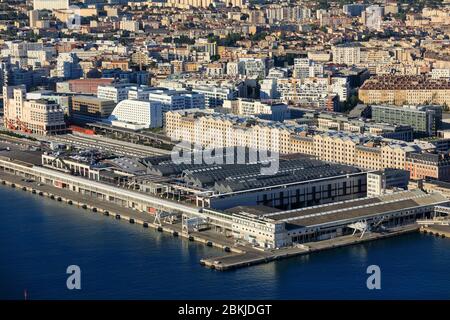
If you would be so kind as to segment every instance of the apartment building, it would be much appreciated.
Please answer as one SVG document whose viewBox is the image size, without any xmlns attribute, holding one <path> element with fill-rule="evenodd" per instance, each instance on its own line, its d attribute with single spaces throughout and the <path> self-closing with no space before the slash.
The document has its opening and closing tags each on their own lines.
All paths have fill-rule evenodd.
<svg viewBox="0 0 450 320">
<path fill-rule="evenodd" d="M 308 58 L 298 58 L 294 59 L 294 64 L 293 77 L 295 78 L 302 79 L 312 77 L 320 77 L 323 75 L 324 69 L 322 64 L 317 63 L 312 60 Z"/>
<path fill-rule="evenodd" d="M 431 72 L 431 77 L 434 79 L 442 79 L 440 78 L 450 79 L 450 68 L 433 68 Z"/>
<path fill-rule="evenodd" d="M 338 64 L 355 65 L 361 63 L 361 45 L 358 43 L 343 43 L 345 44 L 340 44 L 332 47 L 332 52 L 333 62 Z"/>
<path fill-rule="evenodd" d="M 291 78 L 277 79 L 277 91 L 280 95 L 280 99 L 285 102 L 289 102 L 311 104 L 317 107 L 325 108 L 330 95 L 338 95 L 340 101 L 344 101 L 348 98 L 349 90 L 349 86 L 347 78 L 334 77 L 332 78 L 309 78 L 301 79 Z"/>
<path fill-rule="evenodd" d="M 262 80 L 260 84 L 260 99 L 263 100 L 279 99 L 279 94 L 277 90 L 277 78 L 267 78 L 263 80 Z"/>
<path fill-rule="evenodd" d="M 56 70 L 56 76 L 65 79 L 73 79 L 80 78 L 83 74 L 82 69 L 80 65 L 80 61 L 77 55 L 73 53 L 59 53 L 57 60 Z"/>
<path fill-rule="evenodd" d="M 232 113 L 237 115 L 248 116 L 256 116 L 260 118 L 269 120 L 278 121 L 284 121 L 288 116 L 288 105 L 281 103 L 266 103 L 256 100 L 246 99 L 238 98 L 240 99 L 229 100 L 225 100 L 223 105 L 224 109 L 228 109 Z"/>
<path fill-rule="evenodd" d="M 284 22 L 297 22 L 300 20 L 306 19 L 311 17 L 311 9 L 309 8 L 296 5 L 288 4 L 290 5 L 284 4 L 285 5 L 279 4 L 273 4 L 265 7 L 265 12 L 269 23 L 279 22 L 283 21 Z"/>
<path fill-rule="evenodd" d="M 205 107 L 212 108 L 219 107 L 223 105 L 224 100 L 233 99 L 237 98 L 238 94 L 238 91 L 232 88 L 213 85 L 196 85 L 192 87 L 192 91 L 199 94 L 203 95 L 205 100 Z"/>
<path fill-rule="evenodd" d="M 132 84 L 126 83 L 116 83 L 118 84 L 104 85 L 99 85 L 97 88 L 97 97 L 102 99 L 111 100 L 117 103 L 128 98 L 128 94 L 129 88 L 133 86 Z"/>
<path fill-rule="evenodd" d="M 210 148 L 219 148 L 233 146 L 241 146 L 259 150 L 269 150 L 281 153 L 290 153 L 290 146 L 289 142 L 291 133 L 295 132 L 295 126 L 291 125 L 287 125 L 277 122 L 261 120 L 234 115 L 217 113 L 210 109 L 192 109 L 186 110 L 170 111 L 166 113 L 166 135 L 176 141 L 187 141 L 202 146 Z"/>
<path fill-rule="evenodd" d="M 255 78 L 264 79 L 270 66 L 270 65 L 267 64 L 266 59 L 258 58 L 241 58 L 238 62 L 244 66 L 240 69 L 242 70 L 244 75 L 251 78 Z"/>
<path fill-rule="evenodd" d="M 411 172 L 411 179 L 417 180 L 422 179 L 434 179 L 444 181 L 450 181 L 450 156 L 447 154 L 414 153 L 412 153 L 406 156 L 405 169 Z"/>
<path fill-rule="evenodd" d="M 343 13 L 347 14 L 346 15 L 354 17 L 361 16 L 361 13 L 365 10 L 366 6 L 365 4 L 353 3 L 355 4 L 345 4 L 343 7 Z"/>
<path fill-rule="evenodd" d="M 213 0 L 168 0 L 166 4 L 171 5 L 175 7 L 184 8 L 194 7 L 197 8 L 206 8 L 213 3 Z"/>
<path fill-rule="evenodd" d="M 189 91 L 177 90 L 166 90 L 162 89 L 160 90 L 156 90 L 149 92 L 148 99 L 150 101 L 157 102 L 161 103 L 162 107 L 162 112 L 164 113 L 171 110 L 175 110 L 195 108 L 205 108 L 205 95 L 198 93 Z"/>
<path fill-rule="evenodd" d="M 139 21 L 127 20 L 121 20 L 119 24 L 119 28 L 122 30 L 130 31 L 131 32 L 138 32 L 139 30 Z"/>
<path fill-rule="evenodd" d="M 51 10 L 68 9 L 69 7 L 69 0 L 33 0 L 33 9 L 36 10 Z"/>
<path fill-rule="evenodd" d="M 363 103 L 368 104 L 420 105 L 425 104 L 450 105 L 450 79 L 435 79 L 425 76 L 398 76 L 390 75 L 388 76 L 377 76 L 366 80 L 359 90 L 359 98 Z"/>
</svg>

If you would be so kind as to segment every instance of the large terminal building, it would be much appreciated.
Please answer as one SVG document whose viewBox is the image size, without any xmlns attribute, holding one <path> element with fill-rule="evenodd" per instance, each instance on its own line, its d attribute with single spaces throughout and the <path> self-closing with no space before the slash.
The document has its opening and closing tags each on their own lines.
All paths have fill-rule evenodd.
<svg viewBox="0 0 450 320">
<path fill-rule="evenodd" d="M 274 171 L 264 174 L 264 169 L 271 169 L 271 164 L 262 162 L 242 164 L 213 164 L 207 166 L 203 164 L 182 165 L 176 164 L 167 156 L 165 160 L 153 164 L 151 160 L 147 160 L 151 172 L 157 175 L 179 176 L 178 181 L 191 190 L 196 199 L 196 206 L 223 210 L 236 206 L 236 204 L 249 206 L 256 205 L 262 205 L 285 210 L 365 197 L 367 193 L 367 173 L 351 166 L 327 163 L 305 155 L 294 155 L 279 158 L 273 166 Z"/>
<path fill-rule="evenodd" d="M 267 208 L 252 208 L 240 207 L 230 210 L 233 216 L 233 224 L 232 228 L 234 237 L 248 241 L 262 247 L 283 247 L 298 243 L 305 243 L 333 238 L 354 233 L 356 231 L 361 234 L 370 231 L 386 231 L 392 228 L 414 223 L 417 219 L 430 218 L 434 213 L 434 209 L 436 205 L 448 203 L 448 199 L 439 193 L 428 194 L 418 189 L 416 190 L 399 192 L 376 197 L 365 198 L 293 210 L 281 210 L 267 211 Z"/>
<path fill-rule="evenodd" d="M 261 248 L 277 248 L 338 237 L 354 233 L 377 232 L 388 232 L 393 228 L 414 223 L 418 219 L 432 216 L 436 205 L 446 204 L 448 200 L 442 194 L 417 190 L 391 192 L 367 197 L 367 173 L 350 166 L 333 164 L 303 156 L 280 157 L 278 161 L 278 171 L 271 175 L 261 174 L 261 168 L 267 164 L 258 161 L 245 164 L 175 164 L 169 156 L 163 156 L 143 158 L 113 157 L 107 154 L 90 154 L 83 151 L 33 152 L 35 151 L 0 151 L 0 174 L 14 174 L 50 186 L 79 194 L 97 200 L 100 208 L 103 201 L 148 214 L 148 221 L 153 221 L 155 215 L 168 213 L 179 217 L 189 233 L 196 222 L 207 225 L 209 229 Z M 385 185 L 388 180 L 369 179 Z M 373 172 L 382 176 L 387 173 Z"/>
</svg>

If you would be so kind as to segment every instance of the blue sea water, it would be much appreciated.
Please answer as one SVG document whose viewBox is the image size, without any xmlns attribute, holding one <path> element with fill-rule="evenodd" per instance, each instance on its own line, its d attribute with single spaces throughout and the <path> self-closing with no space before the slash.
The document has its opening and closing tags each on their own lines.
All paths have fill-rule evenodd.
<svg viewBox="0 0 450 320">
<path fill-rule="evenodd" d="M 222 255 L 223 251 L 191 242 L 136 225 L 132 225 L 24 192 L 0 186 L 0 299 L 23 299 L 25 289 L 28 299 L 439 299 L 450 299 L 450 239 L 443 239 L 421 234 L 413 234 L 342 248 L 257 266 L 225 272 L 210 270 L 199 265 L 201 257 Z M 78 265 L 81 269 L 81 290 L 68 290 L 66 286 L 66 268 L 70 265 Z M 373 263 L 381 268 L 381 290 L 368 290 L 366 284 L 367 277 L 366 268 Z"/>
</svg>

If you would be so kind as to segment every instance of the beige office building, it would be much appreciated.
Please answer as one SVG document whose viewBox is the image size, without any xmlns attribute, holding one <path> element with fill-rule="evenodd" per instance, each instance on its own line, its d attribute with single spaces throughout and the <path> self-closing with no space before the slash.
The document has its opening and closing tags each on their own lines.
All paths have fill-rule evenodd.
<svg viewBox="0 0 450 320">
<path fill-rule="evenodd" d="M 66 131 L 66 125 L 64 121 L 64 113 L 61 107 L 55 102 L 43 99 L 33 100 L 25 100 L 26 90 L 24 85 L 19 86 L 7 86 L 3 87 L 4 106 L 4 119 L 5 127 L 14 130 L 19 130 L 24 132 L 45 135 L 63 133 Z"/>
</svg>

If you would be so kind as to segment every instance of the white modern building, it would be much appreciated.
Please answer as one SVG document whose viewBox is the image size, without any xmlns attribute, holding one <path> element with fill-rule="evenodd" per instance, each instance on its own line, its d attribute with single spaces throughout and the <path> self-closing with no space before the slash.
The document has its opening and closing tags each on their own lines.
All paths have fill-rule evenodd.
<svg viewBox="0 0 450 320">
<path fill-rule="evenodd" d="M 333 62 L 339 64 L 353 65 L 361 63 L 361 45 L 358 43 L 349 43 L 347 44 L 342 44 L 333 46 L 332 50 Z"/>
<path fill-rule="evenodd" d="M 161 103 L 152 101 L 128 100 L 128 99 L 122 101 L 117 104 L 109 118 L 113 126 L 117 126 L 134 130 L 149 128 L 162 127 L 162 107 Z"/>
<path fill-rule="evenodd" d="M 257 116 L 263 119 L 277 121 L 284 121 L 288 116 L 288 106 L 283 103 L 265 103 L 258 100 L 244 99 L 240 98 L 233 100 L 225 100 L 223 106 L 225 109 L 229 109 L 233 114 L 245 116 Z"/>
<path fill-rule="evenodd" d="M 120 29 L 132 32 L 138 32 L 139 30 L 139 23 L 138 21 L 130 20 L 122 20 L 119 25 Z"/>
<path fill-rule="evenodd" d="M 278 99 L 280 96 L 277 90 L 277 79 L 275 78 L 267 78 L 269 79 L 264 79 L 260 84 L 260 99 L 265 100 L 274 99 Z"/>
<path fill-rule="evenodd" d="M 203 95 L 205 100 L 205 107 L 209 108 L 213 108 L 218 107 L 223 105 L 223 101 L 229 99 L 235 99 L 238 95 L 238 91 L 231 88 L 215 86 L 211 85 L 205 86 L 200 85 L 198 86 L 193 86 L 192 91 Z"/>
<path fill-rule="evenodd" d="M 379 29 L 381 28 L 384 12 L 384 7 L 383 7 L 376 5 L 372 5 L 368 7 L 367 7 L 363 13 L 364 14 L 362 14 L 365 25 L 370 29 Z"/>
<path fill-rule="evenodd" d="M 103 85 L 99 85 L 97 89 L 97 97 L 102 99 L 111 100 L 112 100 L 117 103 L 123 100 L 128 99 L 128 92 L 131 86 L 132 88 L 133 86 L 134 85 L 127 83 L 119 83 L 121 84 Z"/>
<path fill-rule="evenodd" d="M 33 0 L 33 10 L 51 10 L 68 9 L 69 7 L 69 0 Z"/>
<path fill-rule="evenodd" d="M 233 61 L 229 62 L 228 62 L 226 66 L 226 71 L 227 75 L 232 76 L 238 76 L 239 74 L 243 74 L 245 73 L 244 62 L 240 62 Z"/>
<path fill-rule="evenodd" d="M 450 79 L 450 68 L 433 68 L 431 72 L 431 77 L 434 79 L 440 79 L 445 78 Z"/>
<path fill-rule="evenodd" d="M 324 103 L 329 95 L 338 95 L 340 100 L 344 101 L 348 98 L 349 90 L 349 86 L 347 78 L 343 77 L 334 77 L 332 78 L 316 78 L 294 79 L 289 78 L 277 80 L 277 91 L 280 95 L 281 100 L 287 102 L 289 101 L 315 104 L 320 107 L 325 107 Z"/>
<path fill-rule="evenodd" d="M 408 185 L 410 175 L 409 171 L 405 170 L 395 169 L 387 169 L 383 170 L 369 172 L 367 174 L 367 197 L 379 196 L 390 192 L 393 193 L 392 189 L 395 188 L 399 189 L 406 190 Z"/>
<path fill-rule="evenodd" d="M 298 58 L 294 59 L 294 65 L 293 76 L 296 78 L 301 79 L 311 77 L 318 77 L 323 75 L 324 69 L 322 64 L 317 63 L 313 61 L 308 58 Z"/>
<path fill-rule="evenodd" d="M 285 4 L 273 4 L 268 6 L 265 10 L 266 15 L 269 23 L 285 21 L 284 22 L 290 21 L 288 22 L 297 22 L 301 20 L 306 19 L 311 17 L 311 9 L 309 8 L 291 4 L 287 3 Z"/>
<path fill-rule="evenodd" d="M 166 90 L 155 90 L 149 94 L 148 100 L 161 103 L 162 107 L 162 112 L 164 113 L 171 110 L 175 110 L 195 108 L 205 108 L 205 98 L 203 94 L 188 91 Z"/>
<path fill-rule="evenodd" d="M 61 78 L 68 79 L 75 79 L 80 78 L 83 74 L 83 72 L 79 62 L 80 61 L 77 55 L 73 53 L 59 53 L 57 60 L 56 71 L 56 76 Z"/>
<path fill-rule="evenodd" d="M 151 87 L 142 85 L 140 86 L 132 86 L 128 88 L 128 99 L 139 100 L 149 100 L 149 94 L 154 91 L 159 89 L 160 88 Z"/>
<path fill-rule="evenodd" d="M 246 76 L 251 78 L 253 77 L 262 79 L 265 78 L 266 74 L 266 63 L 265 59 L 253 58 L 241 58 L 238 63 L 243 63 L 243 69 L 239 70 L 241 74 L 242 70 Z"/>
<path fill-rule="evenodd" d="M 274 68 L 269 69 L 269 71 L 267 77 L 268 78 L 273 78 L 277 79 L 280 78 L 284 78 L 288 77 L 288 72 L 287 68 L 274 67 Z"/>
<path fill-rule="evenodd" d="M 5 48 L 1 49 L 1 57 L 9 58 L 11 64 L 17 65 L 19 67 L 26 68 L 27 66 L 36 67 L 41 67 L 45 65 L 49 65 L 52 57 L 55 53 L 55 48 L 51 46 L 44 46 L 44 44 L 18 40 L 12 41 L 5 41 Z"/>
</svg>

